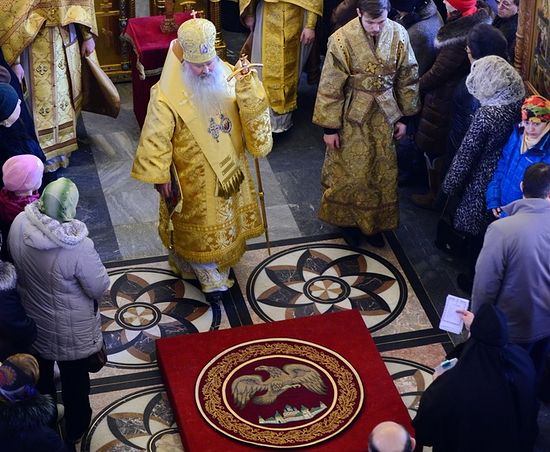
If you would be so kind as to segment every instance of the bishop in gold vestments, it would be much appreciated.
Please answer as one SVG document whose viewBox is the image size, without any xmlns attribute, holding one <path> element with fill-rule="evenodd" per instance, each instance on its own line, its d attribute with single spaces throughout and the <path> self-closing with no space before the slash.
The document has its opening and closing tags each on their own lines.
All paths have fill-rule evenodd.
<svg viewBox="0 0 550 452">
<path fill-rule="evenodd" d="M 58 168 L 67 166 L 70 153 L 77 149 L 76 120 L 81 108 L 82 97 L 81 78 L 81 49 L 78 41 L 83 42 L 93 50 L 93 35 L 97 35 L 97 27 L 93 0 L 18 0 L 4 3 L 0 9 L 0 43 L 7 62 L 13 67 L 16 74 L 20 73 L 19 64 L 24 68 L 26 84 L 30 92 L 29 100 L 35 126 L 40 144 L 46 156 L 46 171 L 53 171 Z"/>
<path fill-rule="evenodd" d="M 282 132 L 291 127 L 291 112 L 297 108 L 297 93 L 300 74 L 315 36 L 315 28 L 318 18 L 322 16 L 323 6 L 322 0 L 239 0 L 240 13 L 245 23 L 253 19 L 252 24 L 248 24 L 254 31 L 252 46 L 252 61 L 261 62 L 264 66 L 261 70 L 261 78 L 267 92 L 272 112 L 272 126 L 274 132 Z"/>
<path fill-rule="evenodd" d="M 171 250 L 172 265 L 183 272 L 191 267 L 199 280 L 205 293 L 228 290 L 232 283 L 228 278 L 228 268 L 237 262 L 244 253 L 247 239 L 261 235 L 264 229 L 253 183 L 250 174 L 245 149 L 256 157 L 268 155 L 272 146 L 267 97 L 261 83 L 253 71 L 226 81 L 233 68 L 220 60 L 215 53 L 215 26 L 205 19 L 192 19 L 181 24 L 177 39 L 171 44 L 159 82 L 152 87 L 148 110 L 131 173 L 134 178 L 155 185 L 161 193 L 159 233 L 163 244 Z M 171 195 L 171 172 L 180 184 L 181 211 L 172 208 Z"/>
<path fill-rule="evenodd" d="M 342 227 L 358 227 L 364 234 L 369 235 L 396 228 L 399 220 L 397 182 L 397 166 L 394 142 L 394 133 L 401 125 L 400 118 L 418 113 L 419 106 L 417 63 L 409 42 L 407 32 L 403 27 L 387 18 L 387 10 L 382 17 L 375 19 L 371 25 L 359 17 L 354 19 L 331 35 L 323 68 L 314 111 L 313 122 L 325 128 L 325 140 L 327 147 L 322 173 L 322 195 L 319 217 L 324 221 Z M 332 148 L 326 138 L 331 136 L 339 140 L 338 146 Z M 373 37 L 366 29 L 370 26 L 379 28 Z"/>
</svg>

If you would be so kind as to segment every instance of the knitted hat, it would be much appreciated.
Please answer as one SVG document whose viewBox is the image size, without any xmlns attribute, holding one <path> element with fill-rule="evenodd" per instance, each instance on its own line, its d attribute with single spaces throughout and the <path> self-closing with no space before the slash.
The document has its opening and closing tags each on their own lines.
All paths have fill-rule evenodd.
<svg viewBox="0 0 550 452">
<path fill-rule="evenodd" d="M 48 216 L 61 222 L 66 222 L 74 219 L 79 198 L 79 193 L 75 184 L 69 179 L 63 177 L 48 184 L 45 188 L 38 202 L 38 207 L 41 212 Z"/>
<path fill-rule="evenodd" d="M 524 121 L 528 121 L 540 123 L 541 122 L 550 122 L 550 101 L 547 99 L 541 96 L 534 95 L 527 98 L 524 102 L 521 109 L 522 119 Z"/>
<path fill-rule="evenodd" d="M 450 5 L 460 12 L 462 16 L 470 15 L 476 12 L 477 8 L 476 6 L 477 0 L 447 0 Z"/>
<path fill-rule="evenodd" d="M 4 186 L 8 191 L 15 192 L 25 192 L 38 190 L 42 182 L 42 177 L 44 170 L 44 166 L 41 160 L 36 156 L 29 154 L 19 155 L 9 158 L 4 164 L 2 168 Z"/>
<path fill-rule="evenodd" d="M 216 37 L 216 29 L 213 23 L 206 19 L 199 18 L 188 20 L 182 23 L 178 30 L 178 40 L 183 50 L 183 56 L 184 60 L 193 63 L 199 64 L 207 62 L 216 57 L 215 43 Z"/>
<path fill-rule="evenodd" d="M 0 83 L 9 83 L 11 80 L 11 75 L 10 73 L 5 67 L 1 66 L 0 67 Z"/>
<path fill-rule="evenodd" d="M 0 121 L 3 121 L 10 117 L 15 110 L 17 106 L 19 99 L 17 92 L 7 83 L 0 83 Z"/>
<path fill-rule="evenodd" d="M 39 368 L 38 363 L 34 357 L 28 354 L 16 354 L 6 358 L 0 367 L 0 399 L 12 403 L 26 400 L 35 396 L 36 392 L 35 386 L 39 377 Z"/>
<path fill-rule="evenodd" d="M 412 12 L 420 0 L 391 0 L 390 3 L 391 3 L 391 7 L 399 11 L 404 12 Z"/>
<path fill-rule="evenodd" d="M 519 73 L 503 58 L 495 55 L 491 55 L 479 59 L 472 63 L 471 70 L 466 80 L 466 85 L 469 92 L 479 100 L 482 106 L 500 106 L 512 104 L 521 101 L 525 95 L 525 90 L 523 81 Z"/>
</svg>

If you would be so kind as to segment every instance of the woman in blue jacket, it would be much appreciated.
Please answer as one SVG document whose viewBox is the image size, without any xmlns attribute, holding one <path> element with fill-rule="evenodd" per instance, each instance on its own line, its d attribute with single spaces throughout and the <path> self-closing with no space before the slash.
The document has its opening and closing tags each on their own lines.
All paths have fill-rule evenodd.
<svg viewBox="0 0 550 452">
<path fill-rule="evenodd" d="M 522 123 L 514 129 L 504 148 L 492 180 L 488 186 L 486 194 L 486 205 L 496 218 L 500 218 L 502 214 L 501 207 L 522 198 L 520 186 L 526 168 L 535 163 L 541 162 L 550 164 L 550 124 L 550 101 L 541 96 L 531 96 L 525 100 L 522 106 Z"/>
</svg>

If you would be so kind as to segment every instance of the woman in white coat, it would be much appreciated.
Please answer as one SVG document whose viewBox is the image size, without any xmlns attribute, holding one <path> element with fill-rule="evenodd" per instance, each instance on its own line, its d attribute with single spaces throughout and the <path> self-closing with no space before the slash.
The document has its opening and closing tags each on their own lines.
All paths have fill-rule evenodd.
<svg viewBox="0 0 550 452">
<path fill-rule="evenodd" d="M 60 178 L 47 186 L 39 200 L 27 205 L 24 211 L 17 216 L 12 225 L 9 236 L 9 247 L 18 275 L 18 288 L 24 308 L 37 325 L 37 337 L 32 350 L 40 365 L 40 378 L 37 387 L 41 393 L 50 394 L 55 398 L 56 391 L 53 375 L 54 362 L 58 363 L 60 371 L 67 437 L 68 442 L 77 442 L 88 428 L 92 413 L 89 401 L 90 382 L 88 372 L 89 358 L 100 350 L 103 345 L 98 304 L 109 285 L 109 278 L 91 239 L 85 224 L 75 218 L 79 194 L 76 185 L 68 179 Z"/>
</svg>

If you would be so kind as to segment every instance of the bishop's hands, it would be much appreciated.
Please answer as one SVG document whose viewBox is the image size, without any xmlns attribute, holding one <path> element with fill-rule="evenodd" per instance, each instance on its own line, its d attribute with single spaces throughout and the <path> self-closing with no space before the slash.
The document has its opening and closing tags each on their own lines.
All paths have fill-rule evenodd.
<svg viewBox="0 0 550 452">
<path fill-rule="evenodd" d="M 250 62 L 247 55 L 242 55 L 239 59 L 235 65 L 235 70 L 239 72 L 235 75 L 237 79 L 241 79 L 245 76 L 251 72 Z"/>
<path fill-rule="evenodd" d="M 261 67 L 264 65 L 257 63 L 250 63 L 247 55 L 243 54 L 237 62 L 234 67 L 234 69 L 230 76 L 227 79 L 228 83 L 234 76 L 238 80 L 243 80 L 248 74 L 257 73 L 256 69 L 252 69 L 256 67 Z"/>
</svg>

